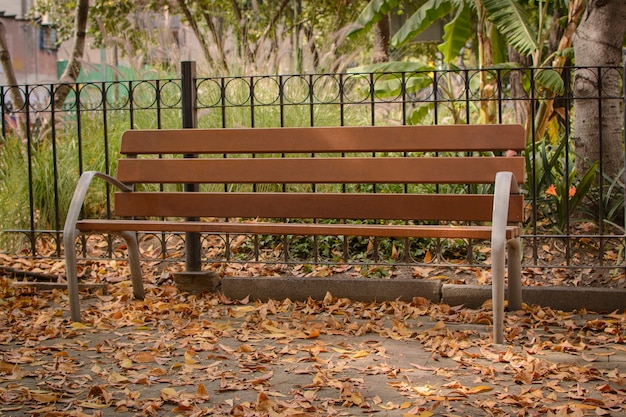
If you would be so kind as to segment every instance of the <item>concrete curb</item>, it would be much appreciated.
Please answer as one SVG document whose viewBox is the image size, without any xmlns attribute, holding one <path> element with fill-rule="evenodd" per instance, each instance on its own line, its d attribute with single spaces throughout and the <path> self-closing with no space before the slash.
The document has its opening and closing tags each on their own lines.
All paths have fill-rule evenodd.
<svg viewBox="0 0 626 417">
<path fill-rule="evenodd" d="M 491 299 L 491 286 L 443 284 L 438 281 L 415 279 L 390 279 L 360 278 L 336 276 L 323 278 L 282 277 L 224 277 L 221 282 L 221 291 L 230 299 L 242 299 L 249 296 L 252 300 L 266 301 L 270 299 L 279 299 L 305 300 L 309 297 L 320 301 L 329 293 L 338 298 L 349 298 L 355 301 L 371 301 L 400 300 L 409 301 L 415 297 L 422 297 L 436 303 L 443 303 L 454 306 L 461 305 L 471 308 L 478 308 L 486 301 Z M 540 287 L 524 287 L 522 291 L 524 303 L 531 305 L 538 305 L 566 311 L 585 309 L 596 312 L 622 311 L 626 309 L 626 289 L 618 289 L 542 286 Z"/>
<path fill-rule="evenodd" d="M 441 283 L 436 281 L 409 279 L 381 279 L 371 278 L 365 279 L 345 277 L 316 278 L 288 277 L 223 277 L 221 284 L 221 291 L 228 297 L 232 299 L 241 299 L 248 296 L 254 300 L 283 299 L 288 298 L 295 301 L 305 300 L 310 297 L 317 300 L 323 299 L 329 291 L 334 297 L 349 298 L 355 301 L 371 301 L 400 300 L 409 301 L 416 297 L 423 297 L 434 302 L 439 302 L 441 298 Z"/>
<path fill-rule="evenodd" d="M 620 289 L 585 287 L 534 286 L 522 288 L 522 296 L 523 302 L 529 305 L 538 305 L 564 311 L 570 311 L 583 309 L 596 312 L 607 312 L 626 309 L 626 290 Z M 480 307 L 485 301 L 491 299 L 491 286 L 486 286 L 444 284 L 442 288 L 442 302 L 451 305 L 464 305 L 470 308 Z"/>
</svg>

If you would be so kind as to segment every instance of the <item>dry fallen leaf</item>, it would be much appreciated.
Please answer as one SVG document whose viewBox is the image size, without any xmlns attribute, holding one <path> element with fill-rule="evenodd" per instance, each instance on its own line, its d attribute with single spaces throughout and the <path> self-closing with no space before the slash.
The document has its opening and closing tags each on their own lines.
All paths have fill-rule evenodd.
<svg viewBox="0 0 626 417">
<path fill-rule="evenodd" d="M 7 281 L 0 280 L 0 411 L 12 415 L 68 416 L 68 404 L 83 408 L 75 417 L 97 417 L 118 411 L 143 417 L 164 415 L 203 416 L 250 416 L 363 415 L 386 413 L 405 416 L 466 415 L 472 410 L 489 415 L 562 415 L 567 416 L 618 415 L 626 413 L 626 373 L 620 368 L 602 366 L 624 350 L 625 315 L 618 312 L 590 317 L 528 305 L 514 314 L 507 314 L 505 326 L 510 348 L 494 349 L 488 336 L 491 314 L 488 308 L 468 309 L 433 303 L 418 297 L 408 302 L 355 302 L 327 293 L 322 301 L 275 300 L 264 303 L 248 300 L 229 300 L 222 294 L 181 296 L 164 267 L 146 275 L 146 299 L 133 301 L 126 262 L 90 261 L 84 264 L 86 279 L 102 279 L 97 271 L 118 268 L 114 279 L 108 280 L 108 295 L 83 293 L 83 323 L 71 324 L 66 318 L 67 296 L 62 290 L 17 292 Z M 219 265 L 234 274 L 277 273 L 275 265 Z M 422 362 L 408 355 L 413 348 L 428 352 L 428 362 Z M 435 267 L 413 271 L 429 277 L 442 275 Z M 384 381 L 385 389 L 373 393 L 370 377 Z M 310 274 L 329 274 L 337 271 L 330 267 L 311 270 Z M 469 274 L 487 280 L 491 278 L 473 270 Z M 343 272 L 359 274 L 358 267 L 350 267 Z M 284 382 L 294 378 L 304 382 L 297 385 Z M 45 270 L 43 264 L 31 265 Z"/>
</svg>

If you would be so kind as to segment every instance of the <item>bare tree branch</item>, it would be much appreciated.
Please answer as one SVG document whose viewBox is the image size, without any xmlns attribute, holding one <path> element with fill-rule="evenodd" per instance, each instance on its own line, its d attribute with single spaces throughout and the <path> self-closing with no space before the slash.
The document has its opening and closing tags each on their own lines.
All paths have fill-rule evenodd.
<svg viewBox="0 0 626 417">
<path fill-rule="evenodd" d="M 89 0 L 79 0 L 76 8 L 74 36 L 74 44 L 70 60 L 59 80 L 59 88 L 56 90 L 54 99 L 55 107 L 60 107 L 64 102 L 71 89 L 71 84 L 76 82 L 80 73 L 82 66 L 82 59 L 84 54 L 86 39 L 86 34 L 89 6 Z"/>
<path fill-rule="evenodd" d="M 6 81 L 9 88 L 9 92 L 12 103 L 14 109 L 19 111 L 16 114 L 18 133 L 21 137 L 25 137 L 24 135 L 26 131 L 25 127 L 24 113 L 20 111 L 25 105 L 24 99 L 21 94 L 19 88 L 11 58 L 6 39 L 6 29 L 3 23 L 0 20 L 0 61 L 6 77 Z"/>
<path fill-rule="evenodd" d="M 178 4 L 188 23 L 191 27 L 199 43 L 202 50 L 204 56 L 209 66 L 211 67 L 215 65 L 214 61 L 211 56 L 207 45 L 205 39 L 198 26 L 197 22 L 187 4 L 185 0 L 178 0 Z"/>
</svg>

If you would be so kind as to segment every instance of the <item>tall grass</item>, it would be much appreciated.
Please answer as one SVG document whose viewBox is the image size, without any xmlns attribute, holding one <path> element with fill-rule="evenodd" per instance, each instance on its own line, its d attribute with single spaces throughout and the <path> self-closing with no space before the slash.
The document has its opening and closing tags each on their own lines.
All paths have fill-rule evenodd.
<svg viewBox="0 0 626 417">
<path fill-rule="evenodd" d="M 181 126 L 180 108 L 163 109 L 155 100 L 154 91 L 149 88 L 133 89 L 133 105 L 141 108 L 131 111 L 128 103 L 116 109 L 103 111 L 101 105 L 88 103 L 101 103 L 100 89 L 92 88 L 80 92 L 81 108 L 79 112 L 68 110 L 60 117 L 56 116 L 55 129 L 48 129 L 37 138 L 26 142 L 10 131 L 3 140 L 0 156 L 0 199 L 4 202 L 0 207 L 0 226 L 4 231 L 19 229 L 57 230 L 62 228 L 75 186 L 81 171 L 94 170 L 112 174 L 116 173 L 121 133 L 129 128 L 177 128 Z M 338 105 L 323 105 L 293 104 L 283 107 L 264 103 L 268 96 L 273 96 L 277 92 L 257 89 L 252 94 L 250 85 L 235 78 L 228 91 L 229 104 L 222 113 L 223 103 L 199 83 L 199 102 L 219 102 L 219 105 L 200 109 L 199 127 L 238 127 L 307 126 L 314 125 L 324 126 L 340 124 Z M 102 181 L 94 181 L 85 203 L 85 215 L 99 217 L 108 216 L 113 191 Z M 164 89 L 159 92 L 161 103 L 178 103 L 179 89 Z M 291 89 L 293 96 L 308 97 L 308 86 L 292 84 Z M 349 124 L 358 124 L 358 119 L 348 117 Z M 124 97 L 116 99 L 123 103 Z M 250 105 L 254 99 L 257 105 Z"/>
</svg>

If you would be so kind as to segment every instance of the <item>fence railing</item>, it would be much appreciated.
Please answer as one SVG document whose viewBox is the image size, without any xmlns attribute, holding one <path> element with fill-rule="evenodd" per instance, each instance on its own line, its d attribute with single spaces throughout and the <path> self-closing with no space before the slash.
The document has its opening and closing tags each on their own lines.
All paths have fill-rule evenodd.
<svg viewBox="0 0 626 417">
<path fill-rule="evenodd" d="M 624 116 L 624 68 L 560 68 L 556 69 L 510 68 L 483 70 L 442 70 L 392 74 L 364 73 L 270 75 L 238 77 L 195 77 L 192 63 L 184 63 L 191 71 L 183 71 L 182 78 L 75 84 L 63 107 L 55 108 L 52 101 L 58 85 L 26 85 L 18 88 L 26 103 L 21 109 L 13 106 L 9 87 L 0 87 L 3 139 L 0 147 L 1 249 L 35 257 L 62 257 L 61 237 L 64 218 L 78 176 L 85 170 L 98 170 L 111 173 L 116 171 L 120 133 L 128 129 L 197 127 L 341 126 L 402 124 L 437 124 L 524 123 L 528 132 L 526 197 L 528 208 L 523 239 L 525 267 L 576 268 L 625 268 L 624 182 L 621 175 L 608 176 L 605 165 L 592 166 L 596 180 L 585 182 L 585 172 L 575 172 L 576 149 L 573 143 L 576 102 L 583 100 L 595 103 L 601 111 L 608 104 L 619 109 L 623 144 Z M 194 269 L 201 262 L 239 262 L 314 263 L 351 262 L 438 264 L 462 265 L 479 263 L 489 257 L 481 243 L 460 241 L 376 241 L 373 250 L 371 241 L 360 239 L 330 239 L 313 242 L 301 237 L 231 236 L 203 236 L 195 236 L 197 252 Z M 142 235 L 142 255 L 147 259 L 184 259 L 183 236 L 155 234 Z M 117 258 L 117 239 L 111 236 L 83 238 L 82 249 L 84 257 Z M 112 192 L 103 184 L 94 189 L 84 208 L 91 215 L 112 216 Z M 577 72 L 583 70 L 597 75 L 599 93 L 592 96 L 576 96 L 572 87 Z M 602 80 L 611 74 L 622 81 L 618 93 L 602 90 Z M 602 138 L 607 125 L 599 124 L 597 135 Z M 623 167 L 626 159 L 622 152 L 620 160 Z"/>
</svg>

